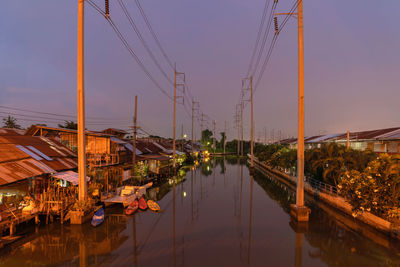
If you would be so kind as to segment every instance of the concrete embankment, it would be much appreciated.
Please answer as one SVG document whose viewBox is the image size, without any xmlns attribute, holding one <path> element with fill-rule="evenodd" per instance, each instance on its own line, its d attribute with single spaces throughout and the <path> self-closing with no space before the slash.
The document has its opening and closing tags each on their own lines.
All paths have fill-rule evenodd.
<svg viewBox="0 0 400 267">
<path fill-rule="evenodd" d="M 359 223 L 367 225 L 391 238 L 400 240 L 400 226 L 394 224 L 369 212 L 365 212 L 354 217 L 352 215 L 352 207 L 345 199 L 337 195 L 321 191 L 313 187 L 307 183 L 305 183 L 305 191 L 307 195 L 315 200 L 317 200 L 340 212 L 345 214 L 350 219 L 341 221 L 349 227 L 366 235 L 353 222 L 355 221 Z M 272 175 L 279 180 L 295 190 L 297 182 L 296 178 L 280 171 L 272 168 L 256 159 L 254 161 L 258 169 L 267 174 Z"/>
</svg>

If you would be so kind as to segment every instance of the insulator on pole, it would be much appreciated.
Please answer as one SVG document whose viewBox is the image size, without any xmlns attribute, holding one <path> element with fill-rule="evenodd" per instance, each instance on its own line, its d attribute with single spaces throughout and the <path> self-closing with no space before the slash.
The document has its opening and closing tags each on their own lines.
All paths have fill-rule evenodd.
<svg viewBox="0 0 400 267">
<path fill-rule="evenodd" d="M 109 13 L 109 0 L 105 0 L 105 16 L 109 17 L 110 16 Z"/>
<path fill-rule="evenodd" d="M 274 22 L 275 30 L 275 34 L 278 34 L 279 32 L 278 24 L 278 20 L 277 17 L 274 17 Z"/>
</svg>

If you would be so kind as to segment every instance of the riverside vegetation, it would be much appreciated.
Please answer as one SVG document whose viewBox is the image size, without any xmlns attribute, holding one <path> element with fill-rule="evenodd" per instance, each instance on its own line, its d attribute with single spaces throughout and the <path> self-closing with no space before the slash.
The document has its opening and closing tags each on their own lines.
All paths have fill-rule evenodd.
<svg viewBox="0 0 400 267">
<path fill-rule="evenodd" d="M 339 194 L 347 200 L 352 205 L 353 211 L 353 216 L 368 211 L 392 222 L 400 223 L 400 155 L 377 154 L 371 151 L 362 151 L 356 150 L 334 143 L 323 144 L 318 148 L 309 149 L 305 151 L 305 175 L 309 177 L 337 187 Z M 297 150 L 278 144 L 265 145 L 257 144 L 255 147 L 255 156 L 261 161 L 267 163 L 270 167 L 293 174 L 296 174 L 297 158 Z"/>
</svg>

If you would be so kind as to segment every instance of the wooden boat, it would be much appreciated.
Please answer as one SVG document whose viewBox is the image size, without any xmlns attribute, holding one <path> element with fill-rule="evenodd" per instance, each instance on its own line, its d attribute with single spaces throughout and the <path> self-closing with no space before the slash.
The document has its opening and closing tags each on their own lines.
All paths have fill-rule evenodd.
<svg viewBox="0 0 400 267">
<path fill-rule="evenodd" d="M 146 201 L 143 196 L 139 199 L 139 207 L 141 210 L 145 210 L 147 209 L 147 205 Z"/>
<path fill-rule="evenodd" d="M 131 215 L 138 209 L 139 205 L 139 204 L 138 200 L 134 200 L 126 209 L 125 211 L 126 215 Z"/>
<path fill-rule="evenodd" d="M 104 210 L 105 209 L 101 208 L 97 210 L 94 215 L 91 222 L 92 226 L 96 227 L 101 224 L 104 220 L 105 217 Z"/>
<path fill-rule="evenodd" d="M 156 202 L 152 200 L 148 200 L 147 203 L 148 208 L 153 211 L 157 212 L 160 211 L 160 207 Z"/>
</svg>

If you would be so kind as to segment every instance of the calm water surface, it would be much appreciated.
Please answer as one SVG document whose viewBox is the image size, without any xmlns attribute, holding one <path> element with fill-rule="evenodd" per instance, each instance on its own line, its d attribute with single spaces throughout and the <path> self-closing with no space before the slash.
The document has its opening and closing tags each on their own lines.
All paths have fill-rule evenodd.
<svg viewBox="0 0 400 267">
<path fill-rule="evenodd" d="M 45 265 L 60 266 L 327 266 L 400 266 L 400 249 L 398 243 L 394 243 L 370 229 L 359 227 L 349 218 L 308 200 L 307 204 L 312 210 L 309 223 L 305 226 L 290 222 L 289 205 L 295 202 L 294 190 L 284 186 L 272 178 L 258 173 L 251 177 L 244 161 L 240 162 L 235 158 L 225 159 L 220 158 L 206 163 L 194 170 L 188 170 L 174 187 L 172 180 L 152 189 L 149 193 L 149 197 L 157 200 L 163 210 L 162 214 L 149 211 L 140 212 L 130 217 L 125 216 L 121 207 L 115 206 L 106 210 L 106 221 L 96 229 L 88 224 L 77 226 L 55 224 L 27 229 L 28 236 L 0 252 L 0 266 L 40 266 Z M 359 229 L 356 231 L 347 226 L 349 222 Z M 368 238 L 361 235 L 360 231 L 365 232 Z"/>
</svg>

